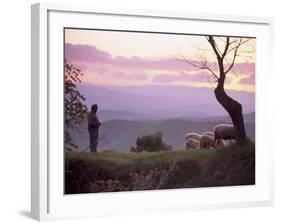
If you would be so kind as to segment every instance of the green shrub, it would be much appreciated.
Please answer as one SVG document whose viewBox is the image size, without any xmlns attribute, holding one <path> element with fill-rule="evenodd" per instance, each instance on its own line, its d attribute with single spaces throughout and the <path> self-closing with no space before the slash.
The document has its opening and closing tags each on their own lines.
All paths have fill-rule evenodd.
<svg viewBox="0 0 281 224">
<path fill-rule="evenodd" d="M 131 147 L 131 152 L 141 152 L 145 151 L 148 152 L 165 151 L 169 151 L 171 150 L 171 146 L 164 143 L 162 138 L 162 134 L 161 132 L 157 132 L 155 133 L 150 135 L 140 136 L 142 137 L 137 137 L 136 142 L 136 147 Z"/>
</svg>

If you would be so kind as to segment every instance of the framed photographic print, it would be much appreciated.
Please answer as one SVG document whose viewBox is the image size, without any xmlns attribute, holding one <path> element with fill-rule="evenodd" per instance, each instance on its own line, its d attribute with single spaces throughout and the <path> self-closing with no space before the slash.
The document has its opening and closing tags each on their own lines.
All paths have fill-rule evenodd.
<svg viewBox="0 0 281 224">
<path fill-rule="evenodd" d="M 197 209 L 270 205 L 273 200 L 272 152 L 273 147 L 269 130 L 272 123 L 270 93 L 272 66 L 271 57 L 273 20 L 269 18 L 246 17 L 179 12 L 98 9 L 89 7 L 40 3 L 32 6 L 32 201 L 32 217 L 40 220 L 66 218 L 91 217 Z"/>
</svg>

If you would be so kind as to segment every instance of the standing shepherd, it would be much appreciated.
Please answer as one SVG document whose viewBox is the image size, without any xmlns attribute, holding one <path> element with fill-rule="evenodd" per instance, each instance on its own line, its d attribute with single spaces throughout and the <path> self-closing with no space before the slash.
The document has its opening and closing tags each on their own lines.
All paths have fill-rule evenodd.
<svg viewBox="0 0 281 224">
<path fill-rule="evenodd" d="M 93 152 L 97 152 L 97 148 L 99 133 L 99 128 L 101 124 L 101 123 L 98 119 L 97 114 L 96 114 L 98 109 L 98 105 L 97 104 L 93 104 L 91 108 L 91 112 L 89 113 L 88 120 L 88 127 L 90 142 L 90 151 Z"/>
</svg>

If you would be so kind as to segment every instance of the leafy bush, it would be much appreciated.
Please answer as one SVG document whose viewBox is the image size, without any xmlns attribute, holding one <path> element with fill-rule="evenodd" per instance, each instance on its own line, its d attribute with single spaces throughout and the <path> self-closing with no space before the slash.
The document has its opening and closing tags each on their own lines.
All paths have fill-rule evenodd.
<svg viewBox="0 0 281 224">
<path fill-rule="evenodd" d="M 82 95 L 77 87 L 77 83 L 81 83 L 81 79 L 80 79 L 83 74 L 80 70 L 71 64 L 69 64 L 65 59 L 64 70 L 64 121 L 65 129 L 64 134 L 65 138 L 65 150 L 70 151 L 77 149 L 78 147 L 73 141 L 70 134 L 68 130 L 74 128 L 75 131 L 76 126 L 80 124 L 85 118 L 87 114 L 88 109 L 85 103 L 86 98 Z"/>
<path fill-rule="evenodd" d="M 140 152 L 144 151 L 149 152 L 163 151 L 167 151 L 171 150 L 171 146 L 164 143 L 162 137 L 162 133 L 160 132 L 156 132 L 156 133 L 150 135 L 146 135 L 141 137 L 138 137 L 136 140 L 136 147 L 131 147 L 131 152 Z"/>
</svg>

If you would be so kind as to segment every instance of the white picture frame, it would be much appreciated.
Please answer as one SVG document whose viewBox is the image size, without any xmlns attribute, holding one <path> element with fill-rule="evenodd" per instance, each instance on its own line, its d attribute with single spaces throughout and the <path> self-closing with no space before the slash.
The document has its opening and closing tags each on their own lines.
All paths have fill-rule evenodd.
<svg viewBox="0 0 281 224">
<path fill-rule="evenodd" d="M 270 99 L 272 80 L 265 78 L 264 73 L 273 75 L 272 68 L 272 63 L 269 59 L 273 49 L 273 19 L 256 17 L 206 14 L 198 13 L 137 10 L 101 9 L 90 6 L 69 5 L 42 3 L 32 5 L 32 133 L 31 202 L 31 214 L 34 219 L 43 220 L 121 215 L 146 213 L 183 211 L 195 209 L 201 209 L 271 205 L 273 201 L 273 148 L 270 133 L 262 130 L 270 130 L 272 125 L 270 110 L 274 105 Z M 250 34 L 257 37 L 256 121 L 256 185 L 252 186 L 202 188 L 198 189 L 184 189 L 153 191 L 98 194 L 68 195 L 63 194 L 63 151 L 62 144 L 63 134 L 62 129 L 63 125 L 62 118 L 63 103 L 62 99 L 63 65 L 63 52 L 62 27 L 109 28 L 128 30 L 155 30 L 166 31 L 173 27 L 175 33 L 187 24 L 192 28 L 191 32 L 220 34 L 221 31 L 226 35 Z M 95 24 L 93 18 L 101 23 Z"/>
</svg>

